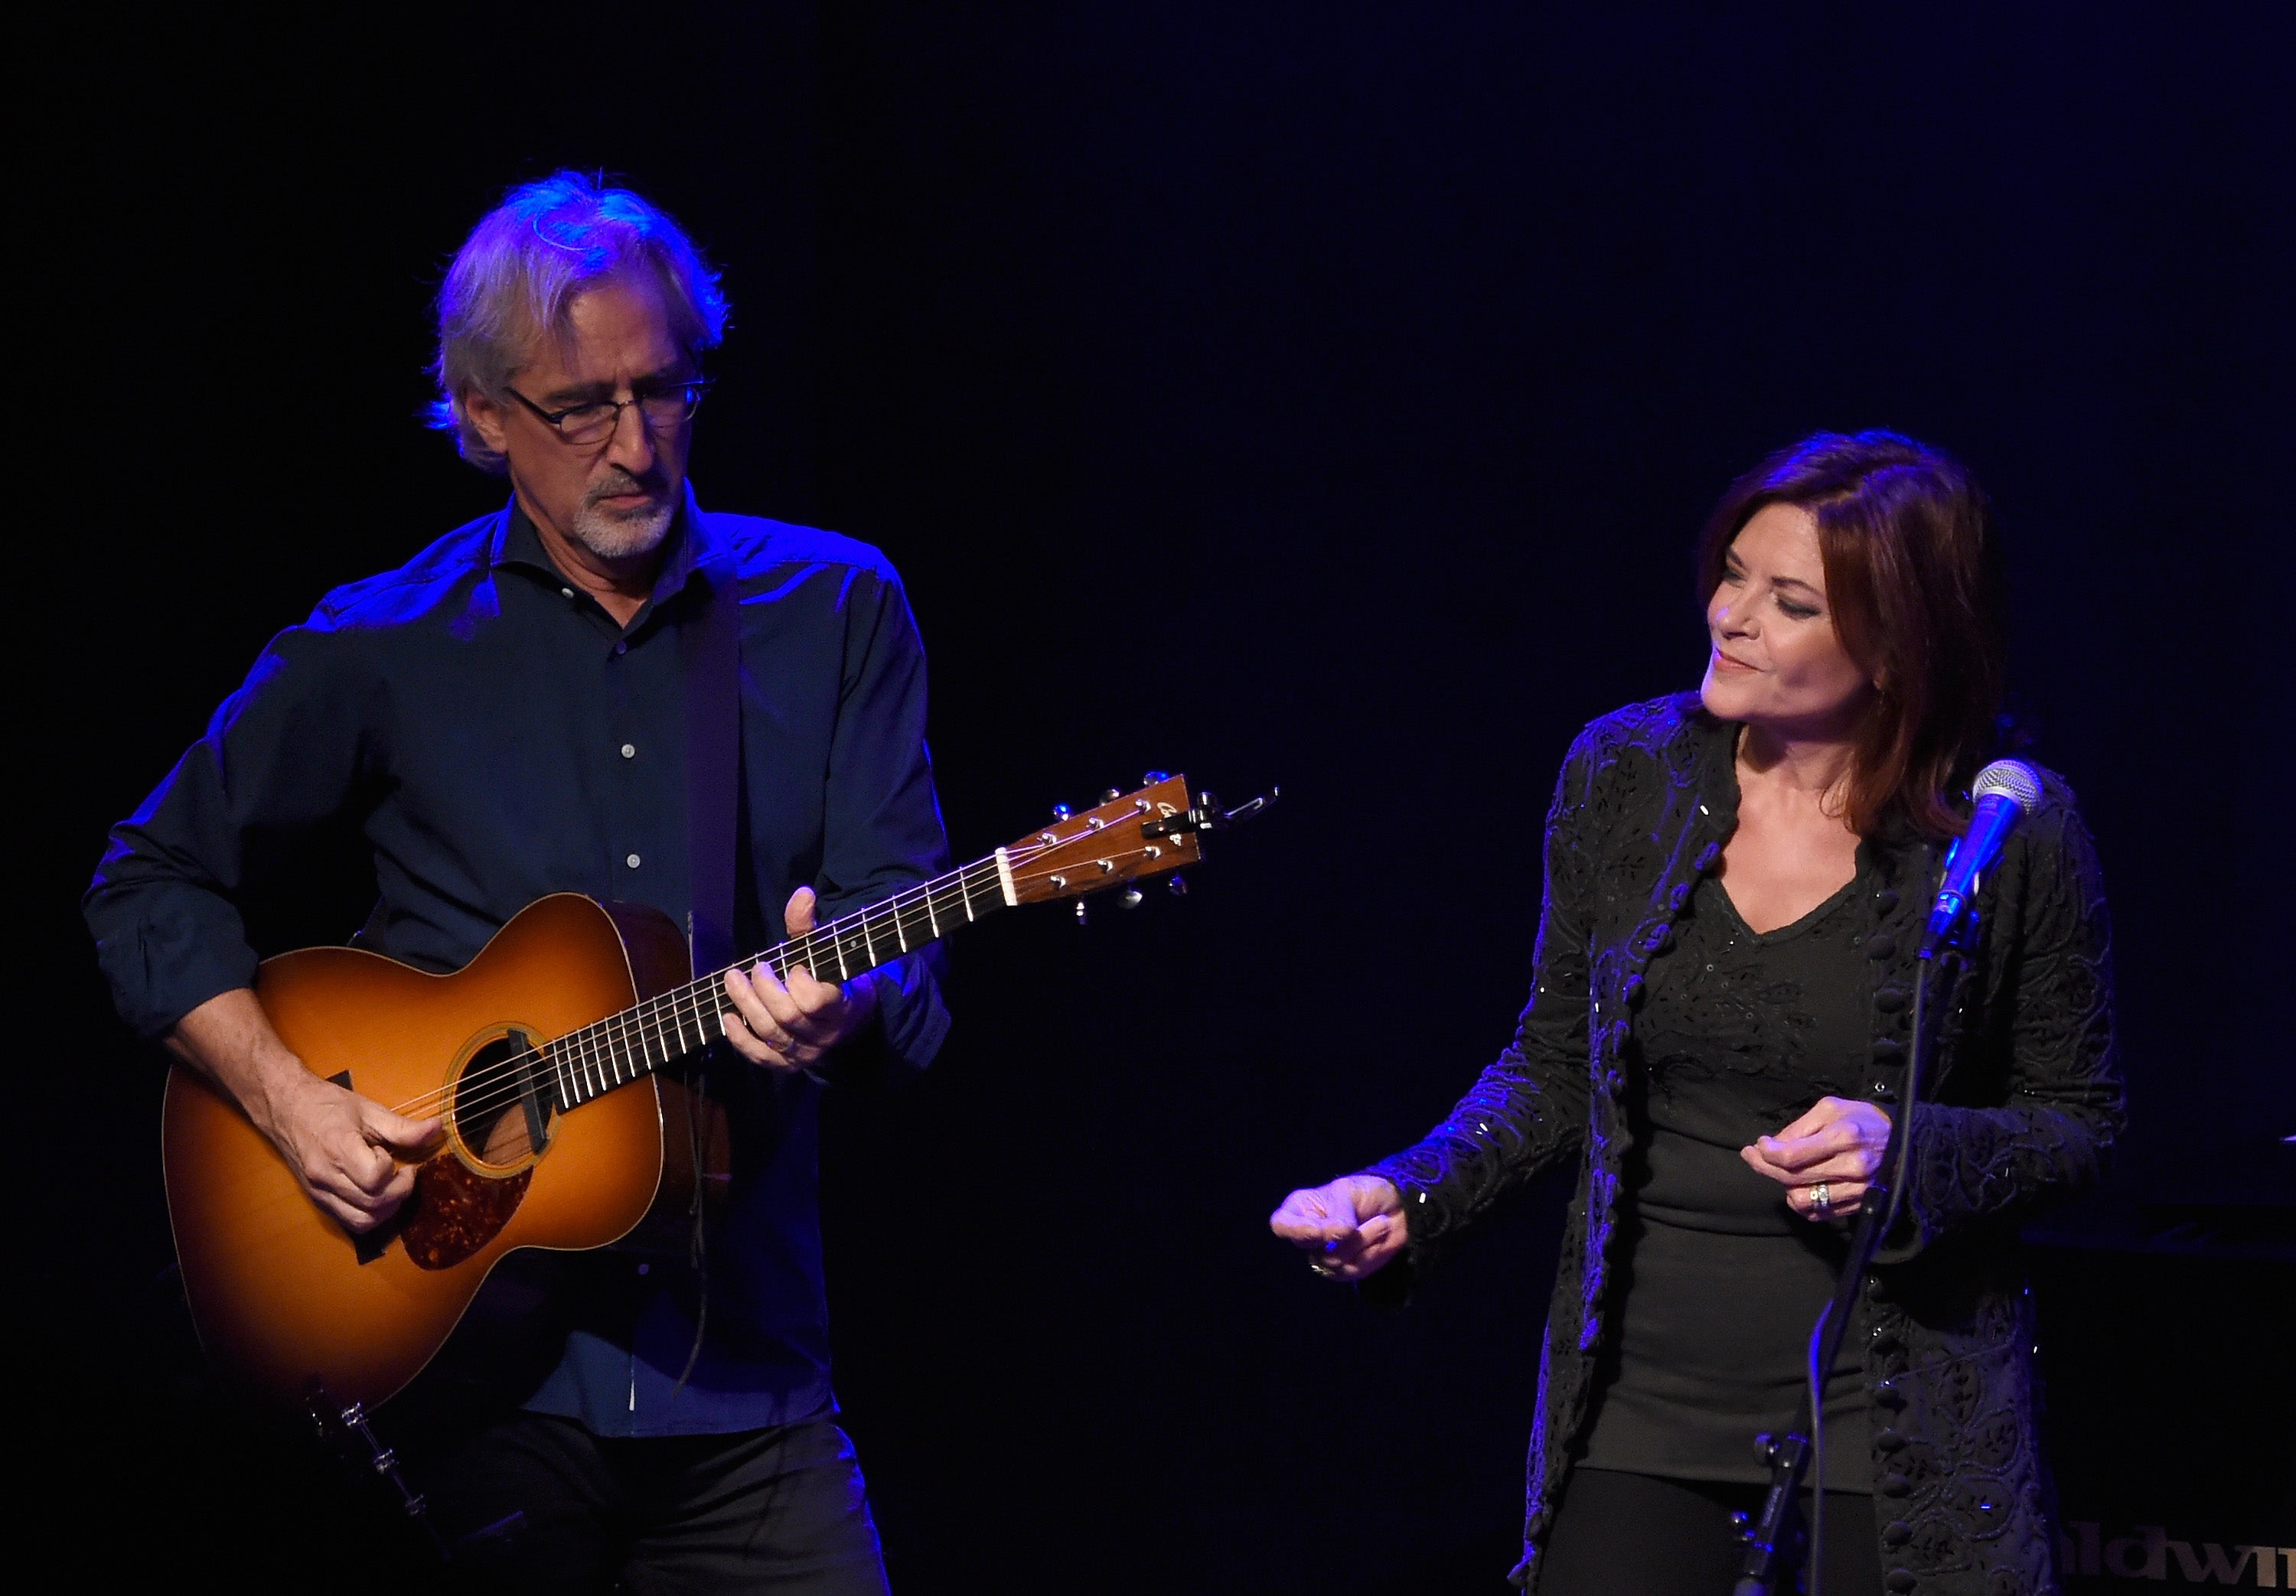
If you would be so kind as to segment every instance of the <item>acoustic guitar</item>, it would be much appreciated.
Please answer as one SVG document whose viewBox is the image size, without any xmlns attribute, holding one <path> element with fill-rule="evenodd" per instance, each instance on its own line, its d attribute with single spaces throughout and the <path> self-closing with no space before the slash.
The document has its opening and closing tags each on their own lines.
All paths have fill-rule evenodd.
<svg viewBox="0 0 2296 1596">
<path fill-rule="evenodd" d="M 693 1095 L 662 1072 L 722 1038 L 726 1025 L 722 970 L 694 979 L 685 938 L 658 911 L 557 894 L 525 907 L 461 971 L 439 977 L 353 947 L 289 952 L 260 965 L 254 993 L 278 1034 L 314 1072 L 411 1117 L 442 1117 L 442 1142 L 418 1166 L 413 1195 L 382 1229 L 356 1237 L 315 1207 L 271 1143 L 201 1075 L 178 1065 L 169 1077 L 164 1104 L 165 1185 L 184 1289 L 204 1349 L 223 1372 L 280 1402 L 373 1406 L 404 1388 L 438 1352 L 496 1265 L 513 1248 L 594 1249 L 627 1238 L 650 1214 L 686 1206 L 709 1132 Z M 757 955 L 777 973 L 800 966 L 824 979 L 846 980 L 1004 908 L 1116 888 L 1198 860 L 1201 833 L 1265 806 L 1262 798 L 1225 814 L 1174 774 L 1048 828 Z"/>
</svg>

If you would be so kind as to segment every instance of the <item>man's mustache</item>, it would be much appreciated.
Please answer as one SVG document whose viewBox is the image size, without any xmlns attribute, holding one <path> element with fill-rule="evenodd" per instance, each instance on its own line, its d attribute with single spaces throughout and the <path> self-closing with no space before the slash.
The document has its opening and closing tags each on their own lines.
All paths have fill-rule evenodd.
<svg viewBox="0 0 2296 1596">
<path fill-rule="evenodd" d="M 661 477 L 651 475 L 645 479 L 640 479 L 619 468 L 614 468 L 607 479 L 592 487 L 586 492 L 584 503 L 587 506 L 594 506 L 606 497 L 634 494 L 643 494 L 657 499 L 666 495 L 667 483 Z"/>
</svg>

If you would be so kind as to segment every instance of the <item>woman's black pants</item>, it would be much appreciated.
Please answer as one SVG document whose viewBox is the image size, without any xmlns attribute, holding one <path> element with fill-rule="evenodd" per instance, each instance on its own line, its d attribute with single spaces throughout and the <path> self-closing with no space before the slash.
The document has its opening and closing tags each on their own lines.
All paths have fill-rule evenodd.
<svg viewBox="0 0 2296 1596">
<path fill-rule="evenodd" d="M 1730 1515 L 1755 1512 L 1763 1494 L 1761 1486 L 1673 1480 L 1638 1474 L 1580 1467 L 1571 1471 L 1539 1567 L 1538 1596 L 1728 1596 L 1740 1572 L 1743 1547 Z M 1882 1596 L 1876 1526 L 1870 1495 L 1826 1492 L 1821 1574 L 1823 1596 Z"/>
</svg>

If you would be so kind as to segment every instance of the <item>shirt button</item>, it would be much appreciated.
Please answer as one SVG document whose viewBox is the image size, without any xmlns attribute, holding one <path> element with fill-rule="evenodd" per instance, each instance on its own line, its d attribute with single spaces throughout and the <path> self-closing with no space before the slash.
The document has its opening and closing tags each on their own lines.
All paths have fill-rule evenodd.
<svg viewBox="0 0 2296 1596">
<path fill-rule="evenodd" d="M 627 642 L 619 640 L 613 651 L 615 655 L 619 656 L 626 654 L 627 651 Z"/>
<path fill-rule="evenodd" d="M 576 596 L 573 589 L 570 587 L 562 587 L 562 595 L 571 601 Z"/>
<path fill-rule="evenodd" d="M 625 863 L 627 867 L 634 870 L 639 868 L 641 862 L 641 856 L 636 853 L 632 853 L 627 855 Z"/>
<path fill-rule="evenodd" d="M 627 742 L 620 746 L 619 753 L 626 759 L 633 758 L 636 751 L 634 745 Z"/>
</svg>

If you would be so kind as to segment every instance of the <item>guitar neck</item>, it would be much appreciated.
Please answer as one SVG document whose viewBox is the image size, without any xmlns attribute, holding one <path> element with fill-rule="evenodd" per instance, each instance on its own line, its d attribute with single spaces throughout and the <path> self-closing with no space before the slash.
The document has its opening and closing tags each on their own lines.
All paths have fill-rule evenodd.
<svg viewBox="0 0 2296 1596">
<path fill-rule="evenodd" d="M 949 929 L 1017 903 L 1007 850 L 1001 850 L 774 946 L 730 968 L 752 968 L 761 962 L 781 978 L 792 968 L 803 968 L 821 980 L 849 980 L 940 938 Z M 572 1109 L 707 1047 L 727 1033 L 724 969 L 551 1041 L 545 1050 L 561 1111 Z"/>
</svg>

